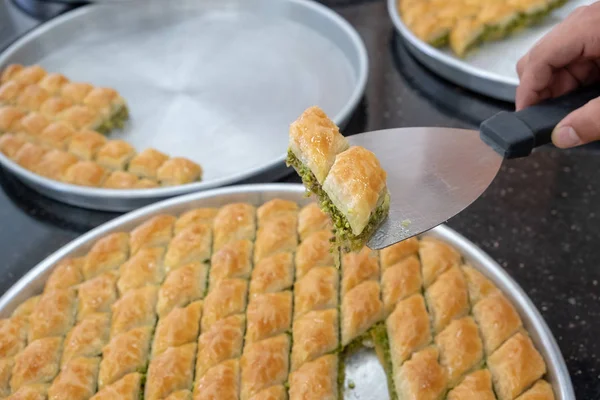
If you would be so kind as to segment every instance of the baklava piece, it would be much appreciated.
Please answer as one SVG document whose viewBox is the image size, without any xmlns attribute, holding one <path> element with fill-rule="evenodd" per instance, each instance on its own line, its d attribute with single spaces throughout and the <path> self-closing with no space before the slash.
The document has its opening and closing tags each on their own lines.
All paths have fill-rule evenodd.
<svg viewBox="0 0 600 400">
<path fill-rule="evenodd" d="M 338 400 L 338 359 L 337 355 L 327 355 L 310 362 L 306 363 L 297 370 L 291 373 L 289 377 L 289 400 L 302 400 L 309 399 L 332 400 Z"/>
<path fill-rule="evenodd" d="M 37 140 L 43 145 L 60 150 L 66 151 L 72 138 L 75 134 L 75 131 L 67 125 L 63 123 L 59 122 L 54 122 L 49 124 L 46 128 L 42 130 Z"/>
<path fill-rule="evenodd" d="M 98 150 L 95 160 L 104 167 L 111 170 L 124 170 L 129 162 L 135 155 L 135 149 L 128 143 L 122 140 L 110 140 Z"/>
<path fill-rule="evenodd" d="M 425 288 L 429 287 L 439 275 L 453 267 L 458 266 L 461 262 L 461 255 L 450 245 L 432 237 L 424 237 L 420 242 L 419 251 L 419 255 L 422 267 L 423 281 Z"/>
<path fill-rule="evenodd" d="M 152 286 L 148 286 L 142 288 L 131 290 L 126 293 L 112 305 L 111 337 L 119 335 L 137 327 L 154 326 L 156 319 L 155 309 L 156 305 L 158 288 Z"/>
<path fill-rule="evenodd" d="M 4 84 L 4 83 L 14 80 L 19 73 L 23 70 L 24 66 L 20 64 L 11 64 L 7 66 L 2 70 L 2 74 L 0 76 L 0 83 Z"/>
<path fill-rule="evenodd" d="M 338 291 L 339 287 L 338 270 L 334 267 L 321 267 L 310 270 L 304 277 L 294 283 L 294 316 L 295 320 L 311 310 L 319 310 L 331 308 L 336 308 L 338 301 Z"/>
<path fill-rule="evenodd" d="M 549 383 L 541 379 L 528 390 L 515 400 L 553 400 L 555 399 L 552 387 Z"/>
<path fill-rule="evenodd" d="M 59 363 L 62 350 L 62 339 L 58 337 L 51 337 L 37 340 L 30 343 L 23 351 L 16 355 L 15 362 L 10 383 L 13 392 L 26 385 L 43 384 L 50 383 L 55 378 L 59 371 Z"/>
<path fill-rule="evenodd" d="M 11 159 L 14 159 L 19 150 L 27 143 L 27 140 L 21 136 L 8 133 L 0 135 L 0 151 L 6 156 Z"/>
<path fill-rule="evenodd" d="M 43 156 L 39 163 L 37 164 L 35 172 L 42 176 L 58 181 L 63 180 L 68 169 L 79 161 L 76 157 L 69 153 L 56 149 L 52 149 L 43 155 Z"/>
<path fill-rule="evenodd" d="M 131 189 L 136 188 L 136 186 L 139 182 L 139 178 L 133 174 L 123 171 L 113 171 L 103 183 L 103 187 L 109 189 Z"/>
<path fill-rule="evenodd" d="M 362 335 L 372 326 L 383 318 L 383 304 L 380 298 L 380 286 L 378 282 L 374 281 L 366 281 L 355 287 L 351 290 L 342 298 L 341 305 L 341 329 L 342 345 L 346 346 Z"/>
<path fill-rule="evenodd" d="M 168 272 L 188 263 L 195 262 L 205 263 L 209 262 L 211 257 L 212 237 L 212 231 L 210 226 L 206 224 L 199 224 L 191 226 L 175 235 L 169 244 L 165 257 L 166 272 Z"/>
<path fill-rule="evenodd" d="M 362 282 L 369 280 L 379 280 L 379 261 L 376 253 L 365 246 L 361 251 L 343 254 L 341 265 L 342 269 L 341 294 L 343 296 L 352 289 Z"/>
<path fill-rule="evenodd" d="M 291 355 L 291 371 L 295 371 L 307 362 L 313 361 L 319 357 L 329 353 L 338 350 L 339 342 L 339 321 L 338 310 L 334 308 L 328 310 L 312 311 L 295 320 L 293 326 L 293 345 Z"/>
<path fill-rule="evenodd" d="M 458 386 L 457 386 L 448 393 L 447 400 L 496 400 L 492 387 L 491 373 L 486 368 L 472 373 L 466 376 Z"/>
<path fill-rule="evenodd" d="M 157 178 L 162 186 L 167 186 L 182 185 L 201 180 L 203 171 L 200 165 L 188 159 L 181 157 L 173 157 L 163 163 L 157 170 Z"/>
<path fill-rule="evenodd" d="M 94 88 L 91 84 L 86 83 L 74 82 L 65 82 L 62 86 L 60 92 L 61 97 L 69 100 L 77 104 L 82 104 L 85 98 Z"/>
<path fill-rule="evenodd" d="M 109 131 L 115 128 L 123 128 L 125 122 L 128 118 L 129 114 L 125 101 L 115 89 L 97 87 L 89 91 L 82 102 L 85 105 L 100 112 L 103 116 L 105 120 L 103 124 L 106 130 Z"/>
<path fill-rule="evenodd" d="M 106 386 L 97 392 L 90 400 L 113 400 L 117 399 L 122 400 L 140 400 L 142 383 L 144 378 L 142 374 L 138 373 L 131 373 L 110 385 Z"/>
<path fill-rule="evenodd" d="M 6 400 L 46 400 L 47 396 L 48 384 L 35 384 L 21 387 L 21 388 L 13 393 L 13 394 L 6 398 Z"/>
<path fill-rule="evenodd" d="M 28 341 L 33 342 L 34 340 L 52 336 L 64 336 L 73 325 L 75 321 L 76 304 L 76 292 L 73 288 L 47 291 L 43 293 L 39 302 L 32 312 L 29 318 L 29 324 Z"/>
<path fill-rule="evenodd" d="M 165 272 L 163 260 L 164 252 L 164 248 L 146 248 L 141 250 L 120 266 L 120 277 L 117 286 L 121 295 L 131 290 L 143 287 L 147 285 L 157 285 L 161 283 L 165 276 Z"/>
<path fill-rule="evenodd" d="M 199 208 L 197 209 L 193 209 L 182 214 L 177 220 L 175 224 L 175 234 L 177 234 L 188 227 L 200 223 L 207 224 L 212 226 L 212 223 L 219 210 L 220 209 L 214 208 Z"/>
<path fill-rule="evenodd" d="M 332 235 L 330 231 L 319 231 L 311 235 L 306 239 L 300 243 L 296 251 L 295 258 L 296 279 L 298 280 L 308 273 L 313 268 L 325 266 L 332 266 L 336 265 L 334 256 L 330 250 L 331 246 L 331 241 Z"/>
<path fill-rule="evenodd" d="M 84 160 L 90 160 L 94 159 L 98 151 L 107 141 L 105 137 L 95 131 L 85 130 L 84 131 L 76 132 L 72 137 L 68 147 L 69 152 Z"/>
<path fill-rule="evenodd" d="M 189 390 L 181 390 L 170 394 L 167 398 L 166 396 L 165 400 L 192 400 L 192 392 Z"/>
<path fill-rule="evenodd" d="M 241 357 L 244 336 L 245 318 L 243 314 L 237 314 L 221 320 L 212 325 L 208 330 L 203 331 L 198 339 L 198 351 L 196 360 L 196 377 L 201 378 L 211 368 L 227 360 Z"/>
<path fill-rule="evenodd" d="M 264 258 L 280 252 L 291 252 L 295 251 L 298 244 L 297 233 L 297 213 L 287 213 L 271 218 L 270 220 L 259 223 L 259 226 L 256 237 L 254 253 L 254 262 L 256 263 Z"/>
<path fill-rule="evenodd" d="M 39 111 L 44 117 L 51 119 L 58 119 L 61 113 L 68 109 L 74 105 L 71 101 L 64 98 L 58 97 L 50 97 L 40 106 Z"/>
<path fill-rule="evenodd" d="M 14 81 L 8 81 L 0 86 L 0 105 L 15 105 L 17 101 L 19 95 L 23 89 L 22 85 Z"/>
<path fill-rule="evenodd" d="M 160 400 L 177 391 L 191 388 L 193 383 L 195 354 L 196 354 L 196 343 L 190 343 L 177 347 L 170 347 L 161 354 L 153 358 L 149 366 L 145 386 L 145 394 L 144 399 L 151 400 Z"/>
<path fill-rule="evenodd" d="M 104 272 L 114 270 L 121 266 L 129 258 L 129 234 L 124 232 L 115 232 L 101 238 L 94 244 L 86 256 L 83 270 L 84 279 L 88 280 Z"/>
<path fill-rule="evenodd" d="M 207 272 L 208 268 L 206 264 L 200 263 L 190 263 L 179 268 L 169 273 L 159 289 L 157 307 L 157 312 L 160 318 L 166 315 L 175 307 L 182 307 L 192 302 L 203 298 L 206 286 Z"/>
<path fill-rule="evenodd" d="M 22 167 L 32 171 L 36 170 L 39 163 L 44 155 L 46 154 L 47 150 L 40 146 L 36 145 L 32 143 L 25 143 L 17 152 L 14 157 L 14 161 Z"/>
<path fill-rule="evenodd" d="M 12 72 L 14 74 L 11 79 L 16 81 L 24 85 L 30 85 L 38 83 L 41 79 L 47 75 L 46 71 L 39 65 L 23 66 L 14 65 L 14 68 Z M 10 65 L 7 70 L 12 67 Z"/>
<path fill-rule="evenodd" d="M 197 379 L 194 386 L 193 397 L 194 400 L 203 400 L 226 399 L 234 400 L 239 398 L 240 384 L 240 364 L 239 360 L 228 360 L 208 370 L 204 375 Z"/>
<path fill-rule="evenodd" d="M 94 162 L 88 161 L 79 161 L 68 168 L 63 177 L 64 182 L 75 185 L 91 187 L 98 187 L 102 185 L 108 174 L 106 169 Z"/>
<path fill-rule="evenodd" d="M 292 318 L 292 301 L 293 299 L 291 291 L 272 293 L 258 295 L 252 298 L 249 303 L 246 311 L 247 319 L 247 327 L 245 343 L 248 344 L 290 331 Z"/>
<path fill-rule="evenodd" d="M 546 373 L 546 367 L 543 358 L 535 348 L 530 338 L 522 333 L 518 333 L 507 341 L 490 356 L 488 357 L 487 364 L 492 374 L 493 381 L 495 392 L 499 400 L 504 400 L 513 399 L 517 397 Z"/>
<path fill-rule="evenodd" d="M 382 271 L 385 271 L 389 267 L 394 265 L 413 255 L 417 255 L 419 248 L 419 240 L 415 237 L 413 237 L 385 248 L 380 251 L 380 260 Z"/>
<path fill-rule="evenodd" d="M 288 400 L 288 395 L 286 390 L 283 385 L 278 385 L 262 390 L 250 398 L 250 400 Z"/>
<path fill-rule="evenodd" d="M 443 399 L 447 389 L 447 377 L 444 368 L 439 364 L 438 360 L 439 354 L 437 349 L 432 346 L 413 354 L 411 359 L 405 362 L 394 377 L 396 391 L 401 399 L 409 398 L 412 399 Z"/>
<path fill-rule="evenodd" d="M 485 297 L 497 291 L 497 289 L 494 284 L 481 273 L 471 266 L 466 265 L 462 268 L 467 280 L 470 300 L 472 304 L 475 304 Z"/>
<path fill-rule="evenodd" d="M 246 308 L 247 294 L 248 283 L 244 280 L 238 279 L 227 279 L 220 282 L 219 285 L 209 292 L 204 301 L 204 310 L 202 320 L 202 332 L 206 331 L 212 325 L 216 322 L 231 315 L 239 313 L 243 313 Z"/>
<path fill-rule="evenodd" d="M 106 313 L 111 311 L 111 307 L 117 298 L 117 290 L 116 286 L 118 275 L 114 272 L 107 272 L 94 278 L 84 282 L 78 287 L 78 308 L 77 317 L 79 321 L 91 314 L 98 313 Z"/>
<path fill-rule="evenodd" d="M 220 208 L 213 221 L 213 237 L 214 235 L 213 250 L 216 252 L 227 243 L 241 239 L 254 240 L 256 235 L 255 207 L 246 203 L 231 203 Z"/>
<path fill-rule="evenodd" d="M 67 335 L 64 344 L 64 349 L 61 361 L 62 366 L 71 360 L 81 357 L 96 357 L 102 355 L 102 348 L 108 343 L 110 327 L 110 314 L 106 313 L 90 314 L 76 325 L 71 330 Z"/>
<path fill-rule="evenodd" d="M 13 317 L 25 317 L 29 316 L 38 303 L 41 296 L 40 295 L 29 298 L 22 303 L 15 309 L 11 315 Z"/>
<path fill-rule="evenodd" d="M 138 252 L 140 249 L 148 247 L 166 247 L 173 236 L 173 226 L 176 218 L 170 215 L 163 214 L 153 217 L 137 227 L 131 232 L 130 239 L 130 246 L 132 255 Z"/>
<path fill-rule="evenodd" d="M 441 331 L 454 319 L 460 318 L 469 312 L 469 305 L 467 285 L 464 277 L 459 267 L 454 267 L 439 276 L 434 284 L 429 287 L 426 292 L 426 299 L 431 313 L 433 330 L 437 333 Z"/>
<path fill-rule="evenodd" d="M 135 185 L 135 189 L 146 189 L 157 188 L 161 186 L 155 181 L 149 179 L 143 178 L 144 179 L 140 179 Z"/>
<path fill-rule="evenodd" d="M 30 140 L 34 142 L 39 142 L 39 137 L 44 129 L 50 124 L 49 120 L 40 114 L 35 112 L 31 112 L 22 118 L 15 124 L 14 131 L 21 134 L 25 135 Z"/>
<path fill-rule="evenodd" d="M 85 106 L 79 105 L 75 105 L 68 108 L 58 114 L 57 118 L 70 126 L 77 131 L 84 130 L 93 130 L 102 133 L 106 132 L 102 126 L 103 119 L 97 112 Z"/>
<path fill-rule="evenodd" d="M 3 399 L 9 396 L 11 392 L 10 387 L 10 381 L 12 370 L 14 366 L 14 362 L 13 358 L 4 358 L 0 360 L 0 395 Z"/>
<path fill-rule="evenodd" d="M 213 254 L 210 260 L 211 265 L 210 270 L 210 284 L 209 288 L 215 287 L 220 282 L 225 279 L 234 278 L 248 279 L 250 276 L 252 265 L 251 259 L 253 250 L 253 242 L 244 239 L 228 243 L 219 250 Z M 210 248 L 207 249 L 210 253 Z"/>
<path fill-rule="evenodd" d="M 95 393 L 97 385 L 97 377 L 100 360 L 99 356 L 92 358 L 76 358 L 63 365 L 58 375 L 48 390 L 48 395 L 49 399 L 87 400 Z"/>
<path fill-rule="evenodd" d="M 63 86 L 70 81 L 63 75 L 59 73 L 49 73 L 42 78 L 38 83 L 39 86 L 44 89 L 50 93 L 54 96 L 58 96 L 60 93 Z"/>
<path fill-rule="evenodd" d="M 499 291 L 490 295 L 479 302 L 473 308 L 473 315 L 479 326 L 485 347 L 486 354 L 490 355 L 503 343 L 514 334 L 523 326 L 519 315 L 507 298 Z"/>
<path fill-rule="evenodd" d="M 301 241 L 305 240 L 310 234 L 320 231 L 333 229 L 330 217 L 320 209 L 317 203 L 311 203 L 301 209 L 298 216 L 298 234 Z"/>
<path fill-rule="evenodd" d="M 248 399 L 262 390 L 272 386 L 285 383 L 288 373 L 289 367 L 290 339 L 288 335 L 284 334 L 246 345 L 240 362 L 241 372 L 241 381 L 240 400 Z"/>
<path fill-rule="evenodd" d="M 19 121 L 26 116 L 26 113 L 15 107 L 11 106 L 4 106 L 0 108 L 0 134 L 7 133 L 16 133 L 15 129 L 18 125 Z"/>
<path fill-rule="evenodd" d="M 292 288 L 294 277 L 293 256 L 289 253 L 280 253 L 273 256 L 265 258 L 256 264 L 252 270 L 249 289 L 251 297 L 263 293 L 269 293 L 278 292 Z"/>
<path fill-rule="evenodd" d="M 415 255 L 408 257 L 384 270 L 381 278 L 382 298 L 387 316 L 393 311 L 396 303 L 420 291 L 422 286 L 421 268 L 419 260 Z"/>
<path fill-rule="evenodd" d="M 144 373 L 146 369 L 148 360 L 148 356 L 153 327 L 140 327 L 121 334 L 113 338 L 103 350 L 103 357 L 100 366 L 98 382 L 99 390 L 111 384 L 122 378 L 126 375 L 135 372 Z"/>
<path fill-rule="evenodd" d="M 43 103 L 51 97 L 49 93 L 37 85 L 29 85 L 24 88 L 20 94 L 17 99 L 16 106 L 26 111 L 30 112 L 35 111 L 39 111 Z"/>
<path fill-rule="evenodd" d="M 28 326 L 27 321 L 27 317 L 18 316 L 14 316 L 10 318 L 0 320 L 0 359 L 16 355 L 24 349 L 27 341 L 27 332 Z"/>
<path fill-rule="evenodd" d="M 130 162 L 128 168 L 129 172 L 143 178 L 157 179 L 157 171 L 169 158 L 169 156 L 155 149 L 149 148 L 137 154 Z"/>
<path fill-rule="evenodd" d="M 157 325 L 152 350 L 152 356 L 155 357 L 165 351 L 170 347 L 176 347 L 191 342 L 195 342 L 198 337 L 202 312 L 202 301 L 197 301 L 184 308 L 175 308 L 165 317 L 160 319 Z"/>
</svg>

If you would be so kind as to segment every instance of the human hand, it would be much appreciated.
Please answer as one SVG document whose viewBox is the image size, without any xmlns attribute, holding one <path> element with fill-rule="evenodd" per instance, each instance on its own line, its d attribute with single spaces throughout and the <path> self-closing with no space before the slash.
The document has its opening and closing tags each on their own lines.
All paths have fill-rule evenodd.
<svg viewBox="0 0 600 400">
<path fill-rule="evenodd" d="M 537 43 L 517 64 L 517 70 L 520 80 L 516 95 L 516 109 L 520 110 L 546 99 L 560 96 L 578 87 L 600 81 L 600 2 L 578 8 Z M 600 139 L 600 98 L 596 98 L 567 116 L 557 125 L 552 134 L 552 141 L 557 147 L 564 148 L 573 147 Z"/>
</svg>

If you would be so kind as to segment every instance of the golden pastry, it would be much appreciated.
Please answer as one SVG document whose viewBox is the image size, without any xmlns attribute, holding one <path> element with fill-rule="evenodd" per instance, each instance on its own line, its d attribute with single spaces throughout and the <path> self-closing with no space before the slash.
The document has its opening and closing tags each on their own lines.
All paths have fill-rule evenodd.
<svg viewBox="0 0 600 400">
<path fill-rule="evenodd" d="M 188 159 L 180 157 L 173 157 L 163 163 L 157 170 L 156 176 L 159 182 L 164 186 L 170 186 L 188 184 L 202 179 L 202 169 L 199 165 Z"/>
</svg>

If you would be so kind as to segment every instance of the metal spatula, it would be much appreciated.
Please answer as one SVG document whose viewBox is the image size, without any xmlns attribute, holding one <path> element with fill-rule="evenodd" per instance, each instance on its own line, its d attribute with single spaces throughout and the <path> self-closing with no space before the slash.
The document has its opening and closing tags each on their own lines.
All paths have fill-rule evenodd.
<svg viewBox="0 0 600 400">
<path fill-rule="evenodd" d="M 374 152 L 387 172 L 387 184 L 392 198 L 389 215 L 367 244 L 375 251 L 424 232 L 444 222 L 464 209 L 477 199 L 489 186 L 499 170 L 504 158 L 517 158 L 529 155 L 534 148 L 550 142 L 552 130 L 567 114 L 600 95 L 600 86 L 583 88 L 559 98 L 549 100 L 519 112 L 502 112 L 483 122 L 479 131 L 445 128 L 404 128 L 375 131 L 348 137 L 351 144 L 362 146 Z"/>
</svg>

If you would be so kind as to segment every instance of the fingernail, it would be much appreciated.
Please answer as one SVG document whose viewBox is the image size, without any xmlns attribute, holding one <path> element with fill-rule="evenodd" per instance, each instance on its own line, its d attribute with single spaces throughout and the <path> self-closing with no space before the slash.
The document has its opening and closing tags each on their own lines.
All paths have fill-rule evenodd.
<svg viewBox="0 0 600 400">
<path fill-rule="evenodd" d="M 553 141 L 556 146 L 560 148 L 568 148 L 577 146 L 582 144 L 582 141 L 573 128 L 569 126 L 562 126 L 553 132 Z"/>
</svg>

